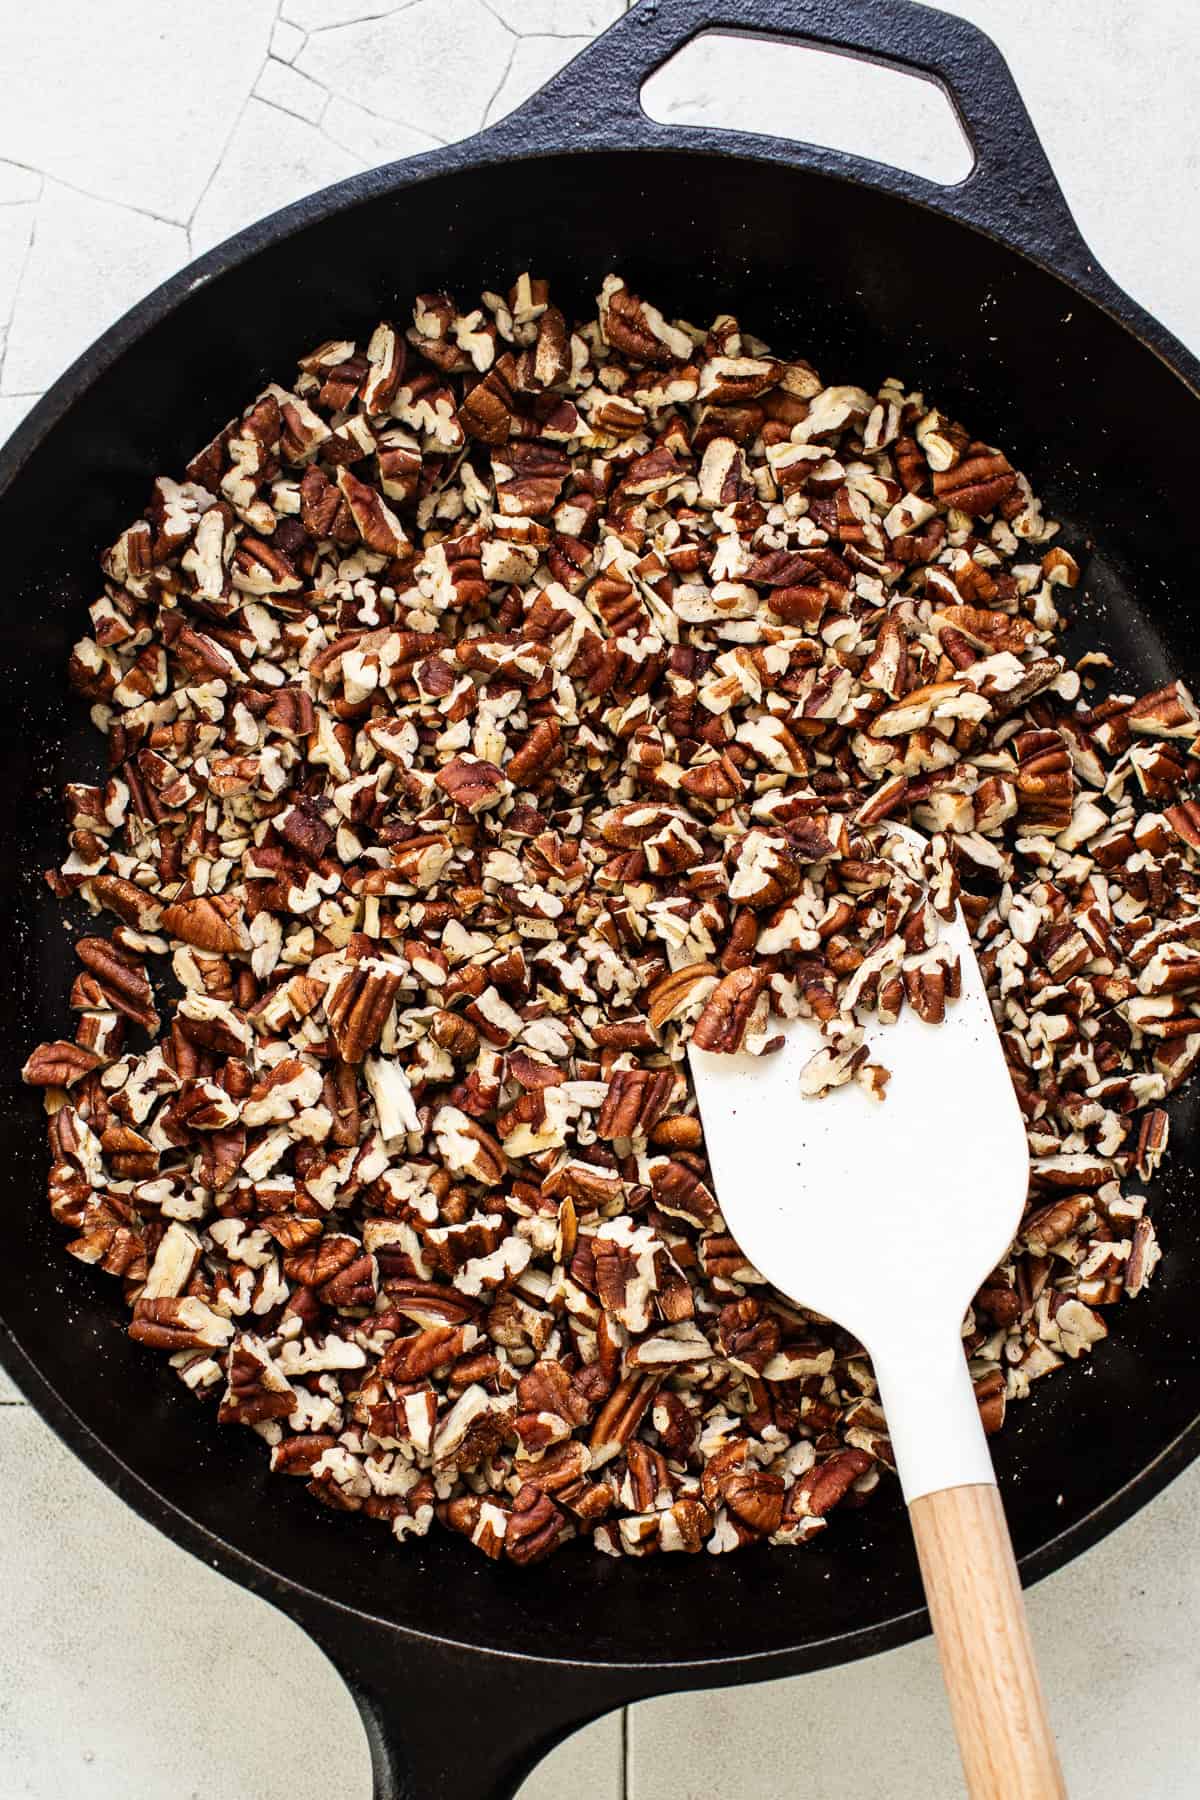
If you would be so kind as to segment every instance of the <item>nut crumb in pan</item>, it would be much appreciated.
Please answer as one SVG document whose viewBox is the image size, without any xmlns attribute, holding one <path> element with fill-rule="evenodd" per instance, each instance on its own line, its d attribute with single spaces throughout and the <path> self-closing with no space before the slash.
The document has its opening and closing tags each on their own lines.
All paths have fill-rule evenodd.
<svg viewBox="0 0 1200 1800">
<path fill-rule="evenodd" d="M 247 1425 L 326 1505 L 388 1521 L 399 1540 L 444 1524 L 493 1558 L 531 1564 L 579 1536 L 613 1555 L 806 1543 L 837 1507 L 865 1504 L 891 1459 L 869 1362 L 849 1335 L 773 1293 L 723 1226 L 687 1076 L 686 1044 L 770 1054 L 782 1019 L 811 1019 L 822 1040 L 802 1078 L 806 1094 L 855 1081 L 886 1105 L 887 1069 L 866 1061 L 862 1017 L 940 1019 L 958 984 L 938 926 L 960 900 L 975 937 L 1031 1143 L 1032 1192 L 1019 1237 L 975 1298 L 963 1339 L 988 1431 L 1033 1383 L 1106 1336 L 1106 1308 L 1146 1287 L 1160 1254 L 1141 1192 L 1167 1149 L 1166 1101 L 1200 1054 L 1200 713 L 1180 681 L 1141 697 L 1083 691 L 1101 655 L 1068 666 L 1059 637 L 1081 573 L 1019 470 L 900 382 L 831 386 L 719 316 L 707 329 L 671 319 L 609 275 L 594 319 L 572 328 L 538 279 L 463 311 L 445 294 L 418 296 L 410 325 L 316 346 L 288 388 L 271 384 L 150 501 L 101 559 L 105 582 L 69 668 L 110 748 L 107 780 L 66 786 L 69 855 L 50 886 L 91 909 L 70 1001 L 76 1034 L 36 1048 L 25 1068 L 49 1112 L 51 1208 L 77 1257 L 121 1278 L 135 1339 L 160 1349 L 221 1422 Z M 911 820 L 930 840 L 923 858 L 887 832 L 889 819 Z"/>
</svg>

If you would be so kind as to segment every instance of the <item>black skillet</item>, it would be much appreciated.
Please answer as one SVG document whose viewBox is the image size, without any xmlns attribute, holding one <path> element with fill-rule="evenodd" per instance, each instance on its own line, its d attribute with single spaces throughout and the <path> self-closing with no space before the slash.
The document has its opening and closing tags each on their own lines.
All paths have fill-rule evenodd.
<svg viewBox="0 0 1200 1800">
<path fill-rule="evenodd" d="M 1075 547 L 1090 541 L 1086 641 L 1108 646 L 1131 685 L 1196 672 L 1198 630 L 1186 602 L 1200 482 L 1200 365 L 1098 269 L 1079 235 L 999 52 L 968 23 L 900 0 L 646 0 L 516 113 L 478 138 L 347 181 L 279 213 L 202 258 L 135 308 L 67 372 L 0 453 L 0 843 L 12 997 L 0 1020 L 5 1080 L 0 1127 L 0 1358 L 33 1404 L 100 1477 L 174 1540 L 287 1611 L 325 1648 L 351 1685 L 370 1735 L 377 1795 L 500 1799 L 564 1733 L 619 1705 L 654 1693 L 780 1676 L 878 1652 L 927 1630 L 907 1522 L 897 1496 L 844 1520 L 806 1551 L 616 1563 L 580 1548 L 528 1573 L 493 1566 L 445 1534 L 400 1550 L 386 1533 L 316 1507 L 299 1485 L 271 1478 L 252 1435 L 217 1431 L 166 1370 L 129 1341 L 113 1285 L 65 1257 L 45 1207 L 41 1111 L 17 1078 L 28 1047 L 62 1027 L 68 960 L 60 910 L 33 875 L 62 853 L 54 789 L 97 761 L 95 736 L 64 690 L 65 655 L 96 589 L 95 554 L 143 505 L 152 473 L 170 470 L 315 340 L 363 333 L 421 290 L 503 288 L 525 267 L 550 277 L 557 300 L 582 312 L 610 267 L 666 309 L 700 319 L 726 307 L 774 345 L 808 355 L 829 379 L 872 383 L 897 372 L 1024 465 Z M 1037 1579 L 1111 1530 L 1200 1452 L 1200 1377 L 1194 1321 L 1200 1238 L 1186 1217 L 1197 1108 L 1178 1103 L 1172 1156 L 1155 1211 L 1169 1250 L 1151 1295 L 1117 1310 L 1114 1337 L 1093 1358 L 1043 1386 L 997 1443 L 996 1460 L 1025 1580 Z M 795 141 L 651 123 L 638 104 L 644 78 L 706 27 L 790 38 L 887 63 L 938 82 L 952 99 L 977 155 L 971 176 L 955 188 Z"/>
</svg>

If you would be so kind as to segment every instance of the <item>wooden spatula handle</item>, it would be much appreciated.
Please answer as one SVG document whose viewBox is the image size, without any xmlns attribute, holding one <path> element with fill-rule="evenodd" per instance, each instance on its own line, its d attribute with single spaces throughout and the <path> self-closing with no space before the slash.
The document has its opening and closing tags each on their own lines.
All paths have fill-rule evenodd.
<svg viewBox="0 0 1200 1800">
<path fill-rule="evenodd" d="M 990 1483 L 951 1487 L 922 1495 L 910 1504 L 910 1518 L 971 1800 L 1064 1800 L 1066 1790 L 1039 1678 L 1009 1534 L 997 1487 Z"/>
</svg>

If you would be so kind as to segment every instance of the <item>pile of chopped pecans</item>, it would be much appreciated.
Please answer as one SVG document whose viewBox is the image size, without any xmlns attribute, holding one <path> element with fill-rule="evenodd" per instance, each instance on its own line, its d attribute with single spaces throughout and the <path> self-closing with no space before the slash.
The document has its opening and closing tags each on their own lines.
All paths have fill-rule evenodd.
<svg viewBox="0 0 1200 1800">
<path fill-rule="evenodd" d="M 812 1017 L 826 1033 L 807 1090 L 854 1078 L 882 1094 L 886 1072 L 866 1063 L 856 1020 L 909 1004 L 936 1021 L 955 985 L 936 927 L 959 897 L 978 944 L 1032 1146 L 1032 1194 L 1019 1239 L 976 1298 L 964 1341 L 988 1430 L 1034 1381 L 1105 1336 L 1104 1308 L 1144 1287 L 1160 1255 L 1139 1193 L 1167 1144 L 1163 1101 L 1200 1055 L 1200 807 L 1191 799 L 1200 715 L 1183 685 L 1093 702 L 1055 644 L 1078 568 L 1008 459 L 891 379 L 874 395 L 773 356 L 726 315 L 706 330 L 668 320 L 609 275 L 595 319 L 572 330 L 538 280 L 462 314 L 446 294 L 417 298 L 412 325 L 314 349 L 290 389 L 271 385 L 151 501 L 102 559 L 106 584 L 70 668 L 110 746 L 107 782 L 66 787 L 71 852 L 51 887 L 117 919 L 77 941 L 76 1037 L 39 1047 L 25 1068 L 50 1112 L 50 1203 L 75 1256 L 122 1278 L 134 1339 L 163 1351 L 191 1390 L 264 1437 L 275 1469 L 304 1478 L 318 1499 L 421 1536 L 436 1518 L 493 1557 L 532 1563 L 579 1534 L 610 1554 L 801 1543 L 875 1488 L 890 1449 L 867 1358 L 851 1337 L 770 1290 L 725 1230 L 710 1184 L 684 1047 L 770 1049 L 780 1018 Z M 905 818 L 931 837 L 926 866 L 896 853 L 882 823 Z"/>
</svg>

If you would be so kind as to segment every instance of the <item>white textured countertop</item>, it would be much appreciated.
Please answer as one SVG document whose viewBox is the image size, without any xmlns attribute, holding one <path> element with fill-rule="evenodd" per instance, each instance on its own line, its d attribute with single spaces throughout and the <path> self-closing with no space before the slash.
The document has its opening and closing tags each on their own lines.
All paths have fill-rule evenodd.
<svg viewBox="0 0 1200 1800">
<path fill-rule="evenodd" d="M 148 0 L 40 0 L 35 15 L 15 0 L 0 0 L 0 441 L 73 356 L 135 299 L 204 248 L 287 201 L 358 170 L 468 133 L 512 107 L 622 10 L 622 0 L 210 0 L 189 8 Z M 290 1622 L 144 1526 L 75 1461 L 0 1376 L 0 1593 L 0 1800 L 329 1800 L 366 1800 L 371 1785 L 365 1740 L 352 1701 L 323 1657 Z M 1200 139 L 1194 99 L 1200 16 L 1187 0 L 963 0 L 958 8 L 994 35 L 1007 55 L 1086 239 L 1117 280 L 1200 351 L 1200 270 L 1194 211 Z M 651 1701 L 593 1727 L 556 1751 L 522 1789 L 522 1800 L 718 1800 L 724 1796 L 949 1800 L 962 1791 L 931 1645 L 926 1642 L 846 1668 L 753 1688 Z M 1030 1608 L 1073 1795 L 1183 1800 L 1200 1792 L 1199 1465 L 1112 1537 L 1031 1593 Z M 706 46 L 657 81 L 655 112 L 786 131 L 789 123 L 881 157 L 903 137 L 927 173 L 961 174 L 933 91 L 831 61 L 819 85 L 779 78 L 788 66 L 774 50 L 769 88 L 753 46 Z"/>
</svg>

